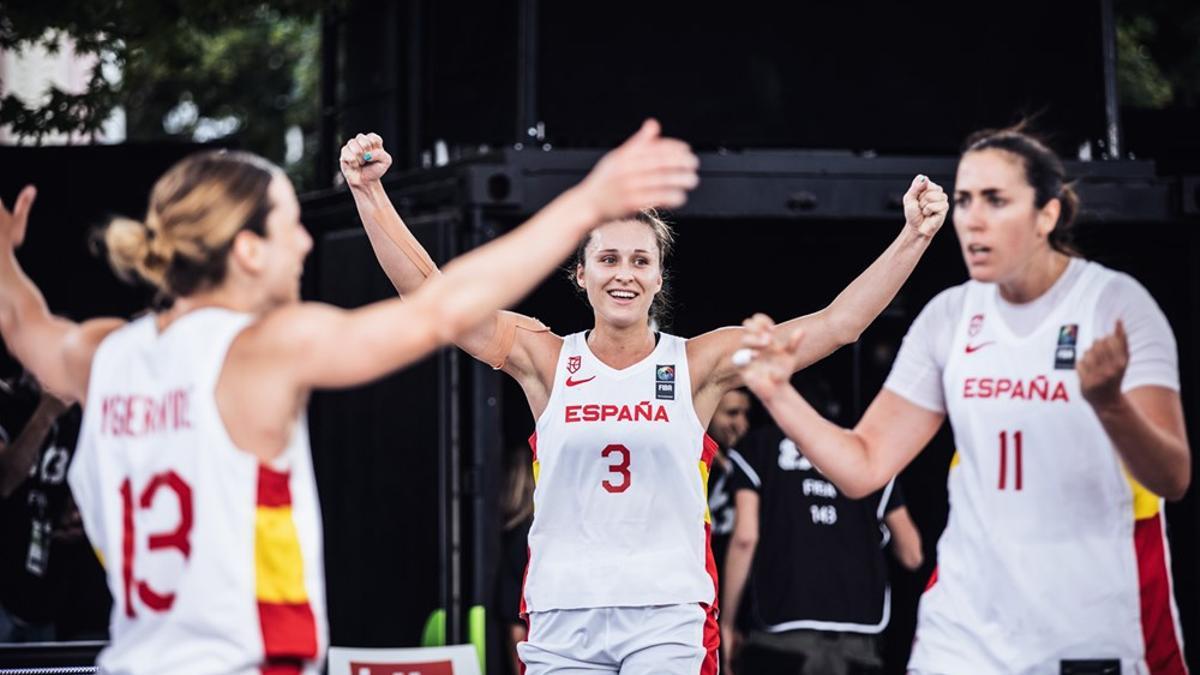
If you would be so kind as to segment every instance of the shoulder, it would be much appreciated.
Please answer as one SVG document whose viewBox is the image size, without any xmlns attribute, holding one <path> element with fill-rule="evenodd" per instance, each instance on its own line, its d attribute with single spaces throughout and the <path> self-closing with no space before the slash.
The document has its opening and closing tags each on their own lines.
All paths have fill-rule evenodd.
<svg viewBox="0 0 1200 675">
<path fill-rule="evenodd" d="M 943 290 L 933 297 L 922 309 L 918 316 L 917 321 L 923 320 L 940 323 L 955 320 L 961 315 L 967 298 L 968 290 L 978 285 L 974 282 L 969 281 Z"/>
<path fill-rule="evenodd" d="M 968 291 L 973 282 L 966 283 L 945 289 L 932 298 L 921 310 L 910 326 L 905 338 L 906 342 L 925 342 L 932 346 L 941 345 L 943 337 L 952 335 L 957 326 L 965 305 Z"/>
</svg>

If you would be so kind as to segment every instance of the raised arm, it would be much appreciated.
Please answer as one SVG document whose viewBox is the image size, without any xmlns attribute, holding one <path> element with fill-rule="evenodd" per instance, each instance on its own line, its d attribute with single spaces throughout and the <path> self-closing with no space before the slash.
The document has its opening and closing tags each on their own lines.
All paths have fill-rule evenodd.
<svg viewBox="0 0 1200 675">
<path fill-rule="evenodd" d="M 407 296 L 440 273 L 435 263 L 398 214 L 380 181 L 393 161 L 379 135 L 359 134 L 344 145 L 340 157 L 340 165 L 373 250 L 383 270 L 401 296 Z M 519 381 L 528 394 L 536 398 L 545 396 L 534 360 L 537 353 L 547 353 L 542 341 L 558 339 L 549 334 L 549 329 L 535 319 L 514 312 L 500 311 L 490 320 L 485 319 L 472 329 L 459 335 L 454 342 L 472 356 L 496 368 L 501 368 Z"/>
<path fill-rule="evenodd" d="M 517 229 L 452 261 L 441 275 L 420 286 L 403 301 L 393 299 L 348 312 L 316 304 L 290 308 L 262 324 L 271 337 L 266 343 L 290 344 L 289 353 L 301 387 L 347 387 L 369 381 L 427 355 L 432 349 L 471 331 L 499 308 L 516 302 L 562 262 L 588 230 L 599 224 L 651 206 L 677 207 L 685 203 L 687 191 L 696 185 L 697 160 L 684 142 L 661 137 L 657 122 L 649 121 L 623 145 L 604 156 L 580 184 L 565 192 Z"/>
<path fill-rule="evenodd" d="M 740 361 L 745 385 L 760 398 L 767 410 L 788 437 L 805 449 L 805 456 L 847 496 L 856 499 L 863 498 L 881 488 L 896 475 L 927 445 L 944 421 L 944 414 L 924 409 L 885 389 L 878 394 L 854 429 L 845 429 L 826 420 L 802 398 L 789 382 L 800 346 L 807 337 L 801 330 L 786 336 L 778 335 L 776 325 L 766 316 L 759 314 L 745 321 L 745 345 L 754 358 Z"/>
<path fill-rule="evenodd" d="M 374 252 L 383 270 L 401 296 L 411 293 L 423 284 L 427 278 L 440 272 L 424 248 L 412 234 L 394 207 L 381 183 L 382 178 L 392 164 L 392 158 L 384 147 L 382 138 L 375 133 L 357 135 L 343 146 L 339 159 L 341 169 Z"/>
<path fill-rule="evenodd" d="M 803 329 L 806 337 L 795 353 L 791 368 L 795 372 L 823 358 L 841 346 L 855 342 L 866 328 L 891 301 L 908 278 L 944 221 L 949 205 L 947 196 L 940 186 L 920 175 L 915 177 L 903 200 L 906 222 L 900 234 L 882 254 L 826 307 L 818 312 L 786 321 L 774 329 L 781 335 L 789 335 L 798 328 Z M 742 344 L 743 330 L 739 327 L 727 327 L 699 336 L 689 342 L 689 362 L 693 370 L 693 385 L 698 393 L 705 388 L 714 388 L 712 395 L 718 397 L 726 390 L 742 385 L 740 375 L 729 358 Z"/>
<path fill-rule="evenodd" d="M 67 403 L 85 401 L 92 358 L 101 340 L 125 322 L 118 319 L 96 319 L 80 324 L 52 315 L 39 289 L 25 274 L 16 258 L 15 251 L 23 242 L 30 210 L 36 196 L 34 186 L 26 186 L 19 195 L 11 212 L 0 201 L 0 332 L 9 351 L 48 390 Z"/>
</svg>

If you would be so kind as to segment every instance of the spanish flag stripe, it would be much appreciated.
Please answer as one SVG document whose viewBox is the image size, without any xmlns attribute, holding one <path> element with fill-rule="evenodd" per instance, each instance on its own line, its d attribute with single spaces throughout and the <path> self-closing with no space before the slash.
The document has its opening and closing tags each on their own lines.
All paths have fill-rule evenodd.
<svg viewBox="0 0 1200 675">
<path fill-rule="evenodd" d="M 300 672 L 300 665 L 304 660 L 316 658 L 318 649 L 315 618 L 307 598 L 302 554 L 293 515 L 288 473 L 276 471 L 261 464 L 259 470 L 255 532 L 256 596 L 265 657 L 262 673 L 273 675 L 287 675 Z"/>
</svg>

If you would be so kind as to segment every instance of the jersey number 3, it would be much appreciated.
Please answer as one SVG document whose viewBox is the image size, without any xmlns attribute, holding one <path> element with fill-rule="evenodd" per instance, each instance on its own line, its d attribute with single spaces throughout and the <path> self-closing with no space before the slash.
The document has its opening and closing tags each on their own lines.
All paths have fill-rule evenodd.
<svg viewBox="0 0 1200 675">
<path fill-rule="evenodd" d="M 608 478 L 602 481 L 602 486 L 608 493 L 620 493 L 626 491 L 631 484 L 630 461 L 630 452 L 626 446 L 619 444 L 611 444 L 602 449 L 601 458 L 608 459 L 613 455 L 619 455 L 618 463 L 608 465 L 608 470 L 619 478 L 618 483 Z"/>
<path fill-rule="evenodd" d="M 193 500 L 191 487 L 172 470 L 152 476 L 135 501 L 132 483 L 128 478 L 121 485 L 123 512 L 123 560 L 122 573 L 124 585 L 124 600 L 126 617 L 137 618 L 132 596 L 135 588 L 139 601 L 154 612 L 166 612 L 173 604 L 176 594 L 154 589 L 145 580 L 137 580 L 135 576 L 135 555 L 137 548 L 135 517 L 137 511 L 151 510 L 156 499 L 168 499 L 173 495 L 178 503 L 178 521 L 174 529 L 149 534 L 146 548 L 151 553 L 172 549 L 178 551 L 185 562 L 190 556 L 190 537 L 193 524 Z M 158 495 L 164 491 L 171 494 Z"/>
</svg>

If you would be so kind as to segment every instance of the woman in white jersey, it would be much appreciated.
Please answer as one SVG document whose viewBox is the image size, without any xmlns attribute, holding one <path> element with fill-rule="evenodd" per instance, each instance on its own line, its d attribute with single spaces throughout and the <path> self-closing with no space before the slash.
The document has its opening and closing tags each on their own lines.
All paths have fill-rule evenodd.
<svg viewBox="0 0 1200 675">
<path fill-rule="evenodd" d="M 529 620 L 529 637 L 518 649 L 529 674 L 576 672 L 579 668 L 616 673 L 716 673 L 715 570 L 708 541 L 709 521 L 704 493 L 715 444 L 704 433 L 722 394 L 741 383 L 729 357 L 741 344 L 742 328 L 723 328 L 689 340 L 653 332 L 649 324 L 651 308 L 663 284 L 663 264 L 673 240 L 669 228 L 652 213 L 603 224 L 581 243 L 576 255 L 573 282 L 585 291 L 596 321 L 593 330 L 560 338 L 534 319 L 505 312 L 457 342 L 467 352 L 514 377 L 522 386 L 537 424 L 534 438 L 535 510 L 522 610 Z M 904 198 L 906 222 L 895 242 L 825 310 L 789 322 L 781 330 L 803 326 L 809 336 L 797 369 L 854 340 L 889 302 L 914 267 L 948 211 L 948 199 L 940 187 L 918 176 Z M 415 290 L 436 271 L 388 201 L 379 181 L 389 162 L 378 135 L 360 135 L 343 148 L 342 167 L 381 265 L 402 295 Z M 364 152 L 382 160 L 364 166 Z"/>
<path fill-rule="evenodd" d="M 1172 597 L 1161 498 L 1179 499 L 1187 489 L 1192 469 L 1180 400 L 1175 341 L 1165 318 L 1145 289 L 1130 277 L 1075 256 L 1065 243 L 1078 203 L 1056 155 L 1032 137 L 1015 129 L 982 132 L 969 139 L 957 170 L 953 220 L 971 280 L 937 295 L 913 322 L 883 389 L 852 431 L 843 430 L 822 419 L 786 382 L 786 373 L 799 355 L 771 336 L 772 322 L 760 315 L 748 320 L 748 346 L 760 351 L 744 372 L 747 383 L 804 453 L 849 496 L 875 491 L 909 463 L 949 416 L 957 448 L 949 473 L 950 517 L 938 547 L 938 567 L 921 602 L 910 672 L 925 673 L 1172 673 L 1186 672 Z"/>
<path fill-rule="evenodd" d="M 56 394 L 84 404 L 85 420 L 69 480 L 90 538 L 105 564 L 114 602 L 111 643 L 98 659 L 103 673 L 299 673 L 319 670 L 326 639 L 320 519 L 304 417 L 307 395 L 313 388 L 353 386 L 371 381 L 421 357 L 485 319 L 499 307 L 517 300 L 569 253 L 576 239 L 600 222 L 656 204 L 679 204 L 696 181 L 695 158 L 683 142 L 660 138 L 655 123 L 600 161 L 587 178 L 512 233 L 449 264 L 446 274 L 407 299 L 376 303 L 353 311 L 298 301 L 301 265 L 313 242 L 300 222 L 300 208 L 290 182 L 278 168 L 254 155 L 219 151 L 193 155 L 169 170 L 155 185 L 145 222 L 115 221 L 105 233 L 111 262 L 118 273 L 142 277 L 173 302 L 169 309 L 133 320 L 101 319 L 78 324 L 50 315 L 39 292 L 15 260 L 35 191 L 23 190 L 12 213 L 0 207 L 0 331 L 10 351 Z"/>
</svg>

